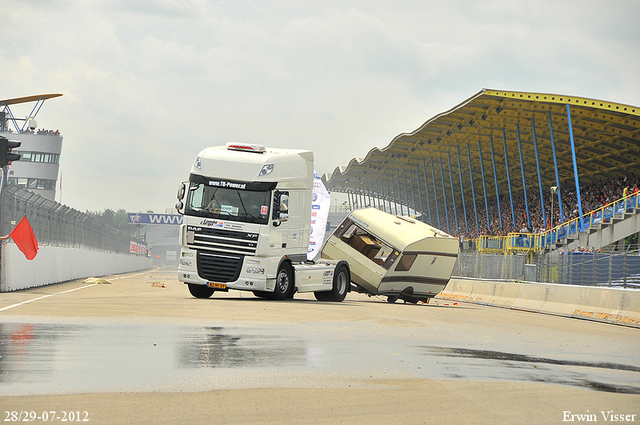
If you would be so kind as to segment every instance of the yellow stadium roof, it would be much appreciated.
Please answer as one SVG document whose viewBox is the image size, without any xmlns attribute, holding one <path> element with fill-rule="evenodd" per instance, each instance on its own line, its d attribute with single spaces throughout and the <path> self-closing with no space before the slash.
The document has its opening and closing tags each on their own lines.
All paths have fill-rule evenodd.
<svg viewBox="0 0 640 425">
<path fill-rule="evenodd" d="M 40 95 L 34 95 L 16 98 L 6 99 L 0 100 L 0 105 L 4 104 L 5 105 L 11 105 L 23 103 L 34 102 L 62 96 L 62 94 L 42 94 Z"/>
<path fill-rule="evenodd" d="M 346 167 L 337 167 L 332 174 L 322 177 L 329 191 L 344 192 L 386 192 L 380 188 L 382 182 L 406 181 L 398 195 L 406 206 L 414 201 L 404 194 L 404 188 L 412 184 L 425 196 L 424 169 L 431 190 L 435 179 L 438 198 L 442 199 L 442 183 L 450 203 L 452 194 L 451 179 L 456 202 L 461 201 L 459 172 L 462 172 L 465 198 L 470 199 L 469 162 L 470 158 L 477 201 L 482 199 L 482 170 L 484 173 L 488 196 L 495 198 L 494 160 L 500 196 L 508 193 L 505 153 L 506 148 L 512 192 L 522 193 L 522 177 L 518 137 L 519 133 L 527 191 L 539 191 L 537 170 L 539 165 L 543 191 L 548 192 L 549 188 L 556 185 L 551 139 L 551 130 L 554 138 L 559 179 L 561 183 L 573 184 L 574 176 L 567 104 L 570 109 L 576 157 L 580 183 L 616 177 L 638 171 L 640 162 L 640 108 L 612 102 L 565 95 L 483 89 L 455 107 L 430 119 L 413 132 L 399 134 L 387 147 L 371 149 L 364 158 L 353 158 Z M 458 151 L 462 167 L 458 168 Z"/>
</svg>

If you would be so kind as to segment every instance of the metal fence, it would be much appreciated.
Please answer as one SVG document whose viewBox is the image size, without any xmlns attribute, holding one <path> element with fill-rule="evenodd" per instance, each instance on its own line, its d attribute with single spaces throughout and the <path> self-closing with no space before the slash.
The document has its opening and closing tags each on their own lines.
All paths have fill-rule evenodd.
<svg viewBox="0 0 640 425">
<path fill-rule="evenodd" d="M 638 251 L 632 252 L 610 252 L 606 253 L 600 252 L 577 252 L 560 255 L 540 255 L 536 261 L 537 281 L 546 282 L 590 286 L 603 286 L 640 287 L 640 257 Z"/>
<path fill-rule="evenodd" d="M 590 253 L 582 252 L 566 253 L 562 255 L 542 253 L 534 257 L 531 262 L 527 264 L 528 257 L 524 255 L 484 254 L 476 252 L 460 252 L 452 274 L 453 277 L 472 278 L 494 280 L 506 280 L 539 282 L 591 286 L 612 286 L 640 288 L 640 256 L 638 251 L 631 252 L 610 252 L 606 253 L 598 252 Z"/>
<path fill-rule="evenodd" d="M 34 232 L 39 245 L 44 246 L 71 247 L 99 251 L 119 253 L 130 253 L 133 245 L 138 247 L 145 246 L 144 242 L 98 221 L 84 213 L 13 185 L 4 186 L 0 195 L 0 235 L 7 235 L 24 216 L 26 216 Z"/>
<path fill-rule="evenodd" d="M 478 252 L 460 252 L 452 274 L 455 277 L 461 277 L 485 279 L 496 280 L 522 280 L 524 267 L 526 262 L 526 255 L 483 254 Z"/>
</svg>

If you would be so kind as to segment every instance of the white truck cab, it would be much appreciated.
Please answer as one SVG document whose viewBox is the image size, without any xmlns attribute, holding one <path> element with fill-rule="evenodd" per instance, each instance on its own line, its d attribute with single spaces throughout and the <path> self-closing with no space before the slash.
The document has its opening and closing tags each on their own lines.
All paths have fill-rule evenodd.
<svg viewBox="0 0 640 425">
<path fill-rule="evenodd" d="M 240 290 L 251 291 L 258 297 L 278 299 L 292 298 L 295 292 L 314 292 L 317 300 L 342 301 L 350 289 L 350 270 L 347 261 L 322 260 L 315 262 L 307 261 L 311 216 L 313 180 L 313 152 L 306 150 L 270 149 L 260 145 L 230 143 L 224 146 L 206 148 L 198 154 L 190 173 L 189 180 L 182 183 L 178 192 L 177 210 L 184 215 L 179 240 L 182 247 L 179 260 L 178 278 L 187 285 L 192 295 L 199 298 L 209 298 L 216 291 Z"/>
</svg>

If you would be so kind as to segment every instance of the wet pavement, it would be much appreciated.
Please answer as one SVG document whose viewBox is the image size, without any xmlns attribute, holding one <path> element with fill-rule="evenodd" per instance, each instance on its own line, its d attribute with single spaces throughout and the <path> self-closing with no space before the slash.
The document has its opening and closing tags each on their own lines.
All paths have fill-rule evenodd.
<svg viewBox="0 0 640 425">
<path fill-rule="evenodd" d="M 8 395 L 136 391 L 200 391 L 236 388 L 319 386 L 336 388 L 363 385 L 363 378 L 421 378 L 472 381 L 499 381 L 538 382 L 585 388 L 597 391 L 640 394 L 640 360 L 635 353 L 610 347 L 603 350 L 561 349 L 559 345 L 524 337 L 521 342 L 488 333 L 473 337 L 458 338 L 446 329 L 427 332 L 423 329 L 372 326 L 369 322 L 272 324 L 210 322 L 206 324 L 97 323 L 78 320 L 53 322 L 25 321 L 17 317 L 0 323 L 0 397 Z M 585 347 L 599 342 L 586 337 Z M 636 343 L 626 348 L 636 349 Z"/>
</svg>

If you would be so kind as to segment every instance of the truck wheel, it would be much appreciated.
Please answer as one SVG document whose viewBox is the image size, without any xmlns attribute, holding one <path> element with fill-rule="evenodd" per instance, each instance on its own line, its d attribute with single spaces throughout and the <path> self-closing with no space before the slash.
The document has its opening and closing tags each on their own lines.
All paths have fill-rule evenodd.
<svg viewBox="0 0 640 425">
<path fill-rule="evenodd" d="M 287 298 L 292 294 L 294 285 L 293 278 L 293 273 L 291 267 L 288 262 L 283 262 L 280 266 L 277 274 L 275 288 L 273 294 L 274 298 L 278 300 L 283 300 Z"/>
<path fill-rule="evenodd" d="M 331 301 L 331 292 L 329 291 L 324 291 L 320 292 L 314 292 L 314 294 L 315 298 L 319 301 Z"/>
<path fill-rule="evenodd" d="M 197 298 L 210 298 L 216 290 L 214 288 L 210 288 L 204 285 L 190 284 L 188 284 L 188 288 L 191 295 Z"/>
<path fill-rule="evenodd" d="M 346 296 L 350 282 L 350 278 L 348 268 L 343 264 L 339 265 L 334 273 L 333 280 L 333 287 L 331 291 L 327 293 L 330 301 L 338 302 L 342 302 L 346 297 Z"/>
</svg>

